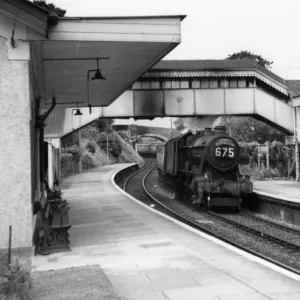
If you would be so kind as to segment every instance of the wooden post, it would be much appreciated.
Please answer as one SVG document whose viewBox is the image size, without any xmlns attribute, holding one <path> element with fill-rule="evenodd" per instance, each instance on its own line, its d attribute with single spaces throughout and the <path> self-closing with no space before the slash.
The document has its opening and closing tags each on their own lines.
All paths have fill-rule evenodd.
<svg viewBox="0 0 300 300">
<path fill-rule="evenodd" d="M 300 128 L 297 127 L 297 119 L 298 119 L 300 115 L 297 111 L 299 112 L 299 111 L 296 106 L 294 109 L 294 130 L 295 148 L 295 158 L 296 176 L 296 180 L 298 183 L 300 179 L 299 170 L 299 147 L 298 134 L 298 130 L 300 130 Z"/>
<path fill-rule="evenodd" d="M 107 152 L 106 150 L 107 154 L 106 152 L 107 160 L 107 166 L 109 163 L 109 151 L 108 147 L 109 141 L 108 135 L 108 131 L 106 128 L 106 148 Z"/>
<path fill-rule="evenodd" d="M 270 168 L 269 161 L 269 142 L 267 142 L 265 143 L 266 147 L 266 166 L 268 170 Z"/>
<path fill-rule="evenodd" d="M 79 156 L 78 169 L 79 173 L 82 173 L 82 159 L 81 155 Z M 80 128 L 78 131 L 78 137 L 79 149 L 80 149 L 81 133 Z"/>
<path fill-rule="evenodd" d="M 9 225 L 9 238 L 8 253 L 8 265 L 10 269 L 11 257 L 11 248 L 12 232 L 12 227 L 13 226 Z"/>
<path fill-rule="evenodd" d="M 299 173 L 299 143 L 297 139 L 297 138 L 296 136 L 295 147 L 295 157 L 296 173 L 296 180 L 298 183 L 300 178 Z"/>
</svg>

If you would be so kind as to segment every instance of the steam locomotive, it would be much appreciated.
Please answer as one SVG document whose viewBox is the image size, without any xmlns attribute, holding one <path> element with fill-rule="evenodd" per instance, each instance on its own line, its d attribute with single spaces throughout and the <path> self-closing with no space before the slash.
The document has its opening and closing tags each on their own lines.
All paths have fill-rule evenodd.
<svg viewBox="0 0 300 300">
<path fill-rule="evenodd" d="M 252 193 L 253 186 L 248 177 L 242 176 L 239 171 L 239 163 L 240 149 L 237 141 L 227 135 L 225 126 L 216 126 L 213 130 L 209 128 L 199 132 L 195 135 L 189 132 L 179 137 L 169 140 L 167 143 L 157 146 L 157 166 L 160 180 L 171 186 L 178 198 L 192 201 L 195 204 L 200 204 L 209 210 L 215 207 L 233 207 L 236 211 L 240 210 L 243 197 L 248 196 Z"/>
</svg>

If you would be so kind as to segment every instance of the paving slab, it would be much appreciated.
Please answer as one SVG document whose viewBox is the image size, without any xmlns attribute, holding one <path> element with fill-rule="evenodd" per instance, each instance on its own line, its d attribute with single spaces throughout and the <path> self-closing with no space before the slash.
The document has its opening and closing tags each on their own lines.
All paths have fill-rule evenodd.
<svg viewBox="0 0 300 300">
<path fill-rule="evenodd" d="M 300 281 L 299 277 L 293 279 L 268 267 L 259 260 L 217 240 L 154 212 L 138 203 L 117 189 L 111 182 L 111 177 L 118 170 L 127 165 L 112 165 L 98 168 L 69 177 L 62 184 L 64 195 L 71 205 L 70 216 L 73 227 L 69 230 L 72 252 L 62 253 L 57 253 L 47 256 L 38 256 L 34 258 L 33 263 L 36 272 L 74 267 L 83 267 L 89 265 L 100 265 L 117 291 L 131 300 L 225 300 L 230 299 L 263 300 L 296 299 L 296 293 L 300 294 Z M 285 288 L 279 288 L 283 284 Z"/>
</svg>

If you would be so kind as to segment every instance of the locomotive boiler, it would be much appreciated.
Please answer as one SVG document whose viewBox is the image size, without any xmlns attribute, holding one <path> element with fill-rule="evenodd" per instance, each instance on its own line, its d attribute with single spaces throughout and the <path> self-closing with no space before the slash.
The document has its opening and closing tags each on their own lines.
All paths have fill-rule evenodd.
<svg viewBox="0 0 300 300">
<path fill-rule="evenodd" d="M 207 128 L 194 135 L 190 132 L 179 137 L 170 140 L 166 143 L 157 147 L 157 166 L 161 180 L 171 186 L 178 198 L 190 200 L 207 208 L 228 206 L 233 207 L 239 212 L 241 206 L 242 198 L 252 193 L 253 185 L 248 178 L 241 175 L 239 171 L 239 163 L 240 149 L 236 140 L 227 135 L 225 126 L 218 126 L 213 129 Z"/>
</svg>

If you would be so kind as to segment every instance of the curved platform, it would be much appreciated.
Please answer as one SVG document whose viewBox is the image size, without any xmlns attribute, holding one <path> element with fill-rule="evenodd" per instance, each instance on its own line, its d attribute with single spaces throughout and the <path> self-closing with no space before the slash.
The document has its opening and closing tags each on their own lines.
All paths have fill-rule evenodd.
<svg viewBox="0 0 300 300">
<path fill-rule="evenodd" d="M 132 300 L 194 300 L 198 299 L 213 300 L 233 300 L 237 299 L 252 300 L 272 299 L 277 300 L 294 300 L 299 299 L 300 289 L 300 278 L 273 265 L 265 262 L 206 235 L 198 232 L 181 223 L 154 211 L 149 207 L 140 203 L 117 188 L 111 179 L 116 171 L 128 166 L 128 163 L 102 167 L 69 177 L 63 181 L 62 189 L 71 206 L 70 214 L 72 225 L 70 236 L 72 252 L 53 254 L 49 256 L 38 256 L 34 258 L 33 264 L 37 271 L 94 265 L 99 265 L 104 269 L 112 284 L 120 294 Z"/>
<path fill-rule="evenodd" d="M 277 199 L 289 202 L 298 203 L 300 203 L 300 182 L 291 181 L 275 180 L 271 180 L 269 181 L 255 181 L 253 184 L 253 192 L 254 192 L 259 195 Z"/>
</svg>

